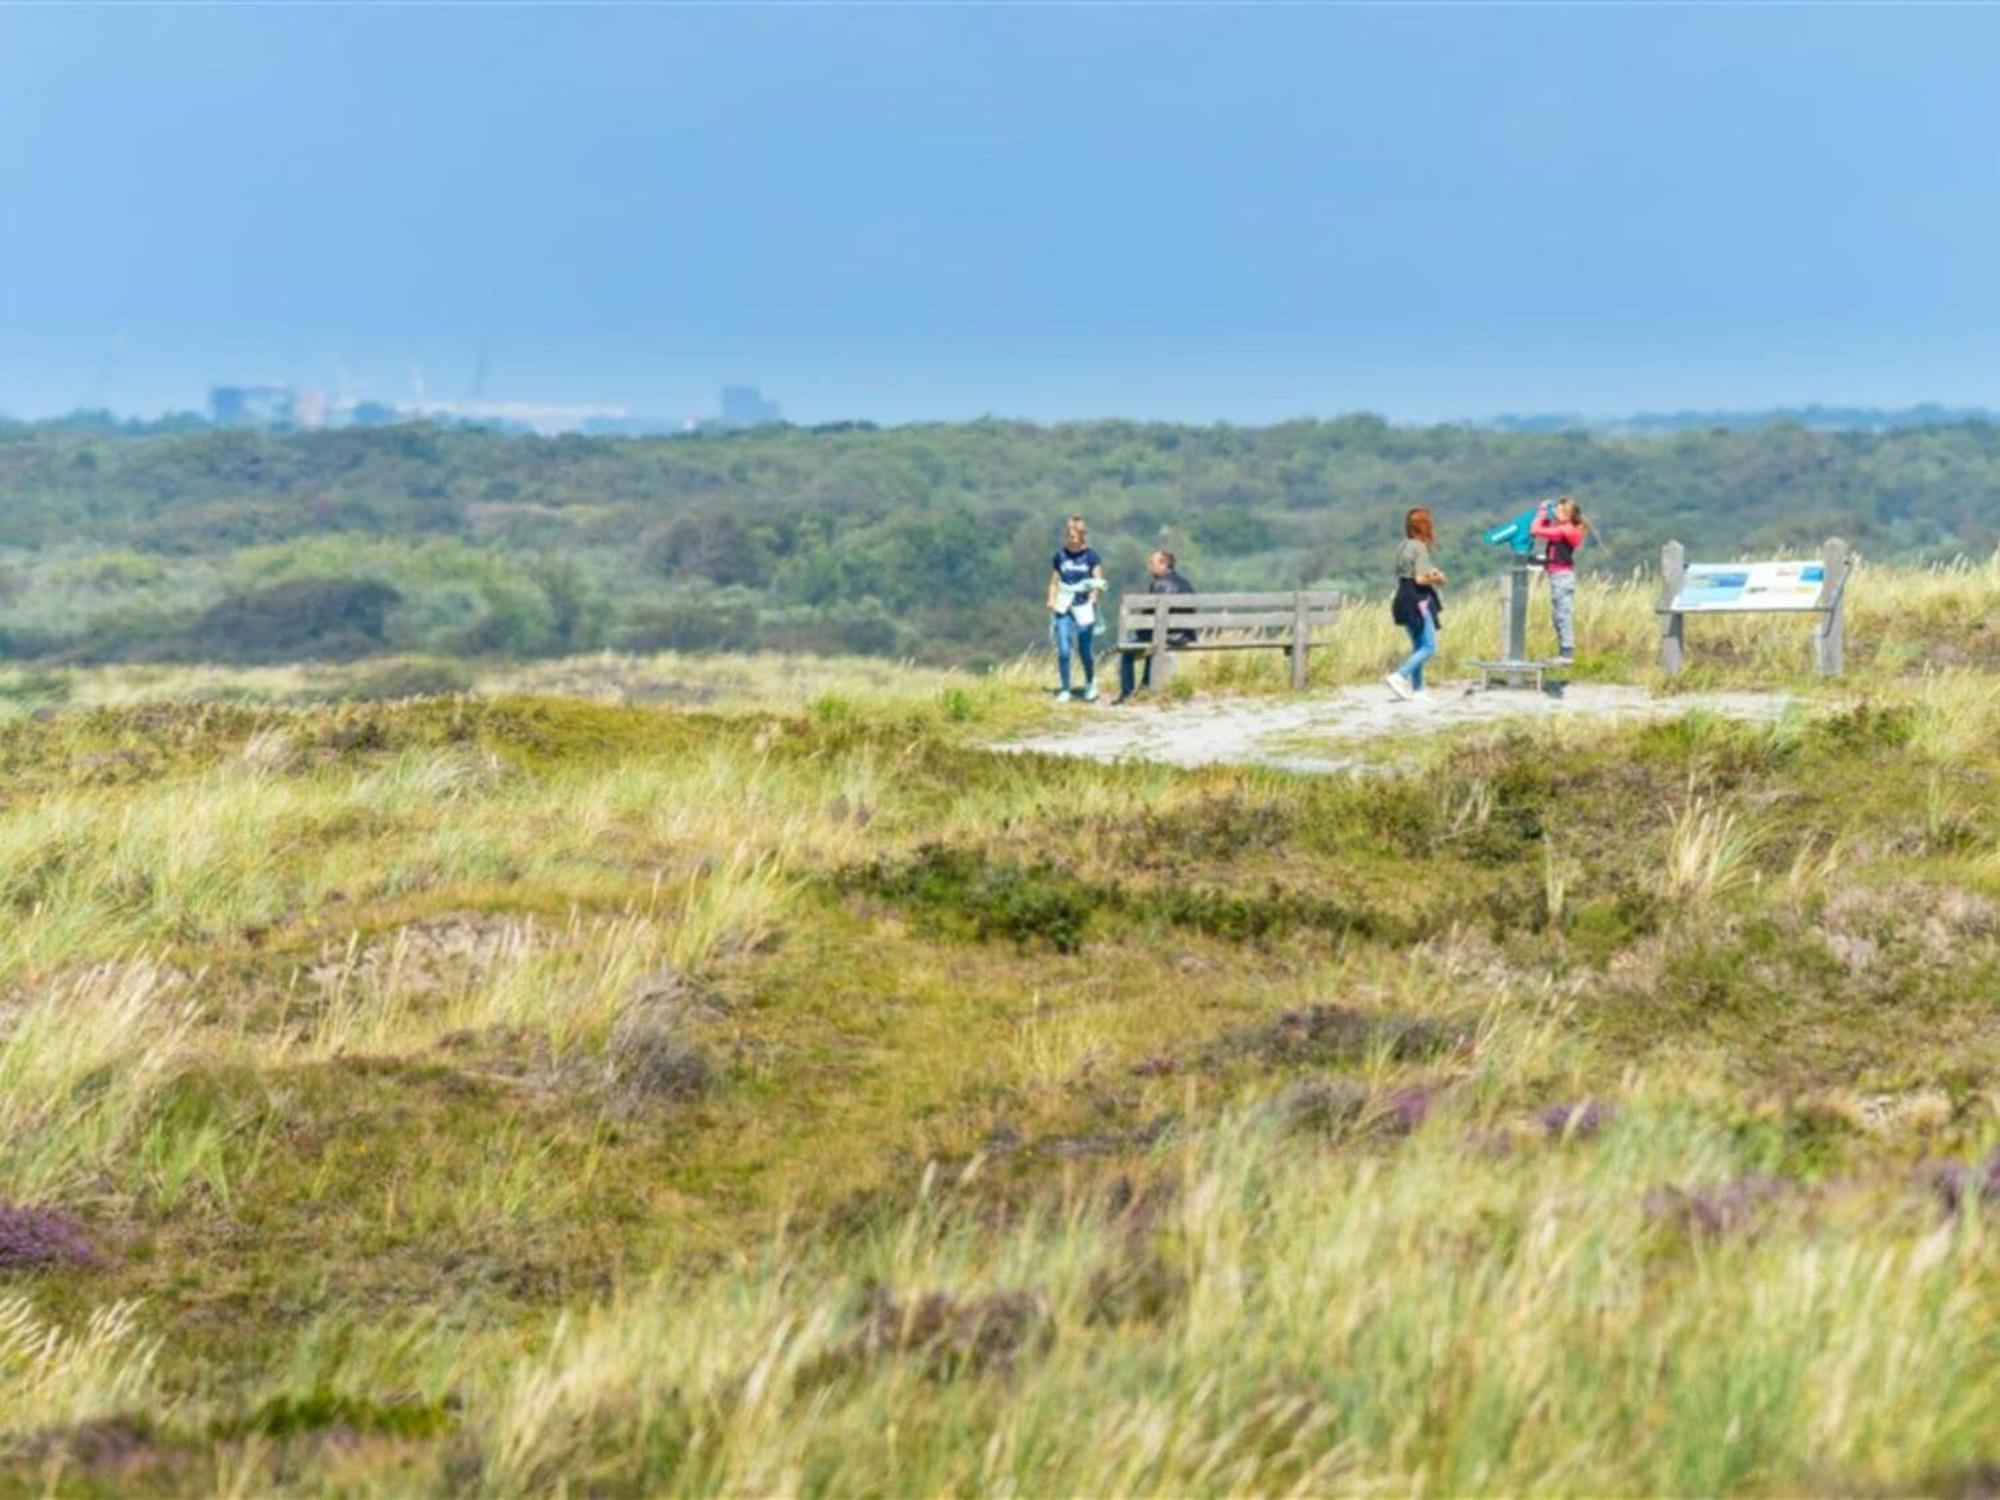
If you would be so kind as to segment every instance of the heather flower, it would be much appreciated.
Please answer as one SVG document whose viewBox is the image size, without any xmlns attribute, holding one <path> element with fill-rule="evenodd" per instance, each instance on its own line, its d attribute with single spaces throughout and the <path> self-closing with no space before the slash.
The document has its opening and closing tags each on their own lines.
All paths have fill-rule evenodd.
<svg viewBox="0 0 2000 1500">
<path fill-rule="evenodd" d="M 1419 1128 L 1428 1117 L 1435 1102 L 1435 1090 L 1424 1084 L 1413 1084 L 1393 1090 L 1383 1102 L 1384 1116 L 1390 1127 L 1400 1134 L 1407 1134 Z"/>
<path fill-rule="evenodd" d="M 1749 1226 L 1773 1204 L 1794 1191 L 1794 1185 L 1786 1179 L 1768 1174 L 1752 1173 L 1713 1187 L 1685 1190 L 1669 1186 L 1652 1189 L 1644 1199 L 1643 1210 L 1648 1218 L 1673 1224 L 1689 1233 L 1718 1235 Z"/>
<path fill-rule="evenodd" d="M 1930 1184 L 1947 1213 L 1956 1213 L 1972 1208 L 2000 1209 L 2000 1147 L 1977 1164 L 1954 1160 L 1938 1164 L 1929 1175 Z"/>
<path fill-rule="evenodd" d="M 1552 1139 L 1568 1137 L 1589 1138 L 1596 1136 L 1613 1116 L 1614 1110 L 1610 1105 L 1595 1099 L 1587 1099 L 1578 1103 L 1559 1103 L 1548 1107 L 1540 1112 L 1537 1119 L 1546 1136 Z"/>
<path fill-rule="evenodd" d="M 35 1270 L 92 1264 L 98 1259 L 80 1224 L 65 1214 L 43 1207 L 0 1205 L 0 1272 L 15 1270 Z"/>
</svg>

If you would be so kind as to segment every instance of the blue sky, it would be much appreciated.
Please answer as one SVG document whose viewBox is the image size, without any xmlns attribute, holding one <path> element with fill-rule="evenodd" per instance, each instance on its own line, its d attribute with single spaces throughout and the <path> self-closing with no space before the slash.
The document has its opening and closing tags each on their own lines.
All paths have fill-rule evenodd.
<svg viewBox="0 0 2000 1500">
<path fill-rule="evenodd" d="M 707 411 L 723 381 L 759 383 L 797 420 L 1146 417 L 1257 422 L 1366 408 L 1411 421 L 1551 409 L 1594 413 L 1805 402 L 2000 404 L 2000 10 L 1965 7 L 959 6 L 23 8 L 0 13 L 0 409 L 29 416 L 99 402 L 138 412 L 197 405 L 213 380 L 287 380 L 366 395 L 468 396 L 485 348 L 485 397 L 610 402 L 668 416 Z"/>
</svg>

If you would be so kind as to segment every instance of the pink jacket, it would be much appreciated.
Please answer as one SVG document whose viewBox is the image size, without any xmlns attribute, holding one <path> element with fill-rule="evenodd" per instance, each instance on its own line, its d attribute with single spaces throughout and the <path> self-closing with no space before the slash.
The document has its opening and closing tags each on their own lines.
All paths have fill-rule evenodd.
<svg viewBox="0 0 2000 1500">
<path fill-rule="evenodd" d="M 1573 553 L 1585 541 L 1585 527 L 1578 525 L 1561 523 L 1542 513 L 1538 512 L 1531 524 L 1531 534 L 1534 538 L 1555 544 L 1550 547 L 1546 564 L 1549 571 L 1573 571 Z"/>
</svg>

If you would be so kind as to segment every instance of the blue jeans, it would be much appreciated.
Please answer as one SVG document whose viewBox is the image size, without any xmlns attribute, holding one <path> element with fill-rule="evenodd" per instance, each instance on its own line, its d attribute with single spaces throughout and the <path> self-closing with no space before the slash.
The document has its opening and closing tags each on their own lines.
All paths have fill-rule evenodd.
<svg viewBox="0 0 2000 1500">
<path fill-rule="evenodd" d="M 1086 686 L 1094 684 L 1094 661 L 1093 646 L 1094 626 L 1079 626 L 1071 614 L 1064 612 L 1054 616 L 1054 628 L 1061 687 L 1064 692 L 1072 691 L 1072 654 L 1080 659 Z"/>
<path fill-rule="evenodd" d="M 1152 684 L 1151 679 L 1152 657 L 1148 652 L 1121 652 L 1119 660 L 1120 691 L 1122 697 L 1129 697 L 1136 691 L 1136 685 L 1141 683 L 1150 690 Z"/>
<path fill-rule="evenodd" d="M 1414 690 L 1423 691 L 1423 665 L 1435 654 L 1437 647 L 1437 633 L 1434 619 L 1429 608 L 1425 605 L 1421 610 L 1421 624 L 1406 626 L 1414 647 L 1411 654 L 1398 669 L 1399 674 L 1407 679 Z"/>
</svg>

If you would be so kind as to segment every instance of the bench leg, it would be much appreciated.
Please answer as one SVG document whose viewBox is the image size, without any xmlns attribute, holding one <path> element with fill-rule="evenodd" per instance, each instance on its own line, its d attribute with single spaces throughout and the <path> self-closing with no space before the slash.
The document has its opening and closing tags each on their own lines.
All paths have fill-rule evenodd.
<svg viewBox="0 0 2000 1500">
<path fill-rule="evenodd" d="M 1304 691 L 1308 681 L 1309 614 L 1306 596 L 1302 591 L 1293 595 L 1293 615 L 1291 652 L 1292 662 L 1291 684 L 1294 691 Z"/>
</svg>

